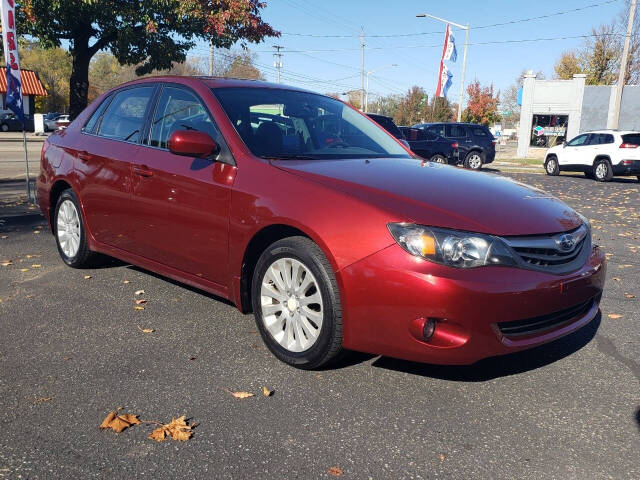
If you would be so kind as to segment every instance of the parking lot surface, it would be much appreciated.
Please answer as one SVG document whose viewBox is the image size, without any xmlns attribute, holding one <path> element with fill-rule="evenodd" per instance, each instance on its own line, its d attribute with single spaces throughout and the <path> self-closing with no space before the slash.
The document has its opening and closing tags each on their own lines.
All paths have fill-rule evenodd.
<svg viewBox="0 0 640 480">
<path fill-rule="evenodd" d="M 0 263 L 0 306 L 0 478 L 329 478 L 342 472 L 341 478 L 555 478 L 559 479 L 640 478 L 640 189 L 635 179 L 617 179 L 604 185 L 574 174 L 557 177 L 511 173 L 511 177 L 553 193 L 591 219 L 595 242 L 604 247 L 608 258 L 608 278 L 599 316 L 592 323 L 569 337 L 528 352 L 484 361 L 469 367 L 438 367 L 355 353 L 333 369 L 312 372 L 296 370 L 279 362 L 264 348 L 251 315 L 243 315 L 226 301 L 112 259 L 94 270 L 73 270 L 62 264 L 42 216 L 4 196 L 0 200 Z M 167 422 L 184 414 L 196 425 L 191 441 L 157 443 L 147 437 L 154 425 L 137 425 L 118 434 L 97 429 L 108 412 L 120 406 L 144 420 Z M 236 399 L 228 391 L 255 392 L 252 398 Z M 147 299 L 143 310 L 135 310 L 136 299 Z M 262 395 L 263 386 L 275 391 L 272 397 Z"/>
</svg>

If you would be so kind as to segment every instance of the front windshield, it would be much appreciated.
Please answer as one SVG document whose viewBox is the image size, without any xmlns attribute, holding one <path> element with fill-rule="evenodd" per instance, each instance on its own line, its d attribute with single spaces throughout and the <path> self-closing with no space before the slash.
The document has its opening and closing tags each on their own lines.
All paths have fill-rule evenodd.
<svg viewBox="0 0 640 480">
<path fill-rule="evenodd" d="M 317 94 L 272 88 L 232 88 L 213 88 L 214 93 L 245 144 L 255 155 L 265 158 L 288 159 L 312 159 L 391 157 L 410 158 L 409 154 L 385 131 L 374 122 L 337 100 Z"/>
</svg>

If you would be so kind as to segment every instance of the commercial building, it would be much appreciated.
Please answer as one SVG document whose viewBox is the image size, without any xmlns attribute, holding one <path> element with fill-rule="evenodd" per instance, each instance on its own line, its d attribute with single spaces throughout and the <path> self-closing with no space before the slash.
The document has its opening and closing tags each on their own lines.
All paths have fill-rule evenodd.
<svg viewBox="0 0 640 480">
<path fill-rule="evenodd" d="M 611 128 L 614 116 L 615 85 L 609 86 L 595 86 L 585 85 L 586 75 L 578 74 L 569 80 L 540 80 L 533 73 L 525 75 L 522 89 L 520 122 L 517 153 L 518 157 L 529 157 L 534 148 L 547 148 L 571 139 L 579 133 L 593 130 Z M 624 86 L 619 121 L 619 130 L 640 130 L 640 86 Z"/>
<path fill-rule="evenodd" d="M 25 69 L 21 69 L 21 82 L 23 97 L 24 112 L 26 116 L 31 117 L 35 112 L 35 96 L 47 96 L 46 90 L 42 84 L 36 72 Z M 7 90 L 6 75 L 6 67 L 0 67 L 0 94 L 1 98 L 0 107 L 0 114 L 11 112 L 6 107 L 6 94 Z"/>
</svg>

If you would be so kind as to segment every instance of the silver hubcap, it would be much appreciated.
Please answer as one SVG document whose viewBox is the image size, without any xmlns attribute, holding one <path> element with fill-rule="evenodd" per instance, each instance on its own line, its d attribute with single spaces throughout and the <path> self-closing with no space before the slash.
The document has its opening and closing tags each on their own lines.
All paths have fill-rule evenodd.
<svg viewBox="0 0 640 480">
<path fill-rule="evenodd" d="M 314 345 L 320 335 L 323 319 L 323 302 L 318 283 L 309 269 L 301 262 L 292 258 L 281 258 L 272 263 L 267 270 L 262 280 L 261 287 L 261 301 L 262 319 L 265 327 L 272 337 L 284 348 L 292 352 L 302 352 Z"/>
<path fill-rule="evenodd" d="M 437 157 L 436 160 L 437 163 L 444 164 L 446 163 L 445 159 L 442 157 Z"/>
<path fill-rule="evenodd" d="M 69 200 L 64 200 L 59 207 L 57 217 L 57 237 L 60 247 L 66 256 L 70 258 L 74 257 L 78 252 L 80 244 L 80 236 L 81 232 L 80 223 L 78 212 L 73 202 Z"/>
<path fill-rule="evenodd" d="M 600 162 L 596 168 L 596 172 L 595 172 L 598 178 L 605 178 L 607 173 L 607 168 L 606 164 Z"/>
<path fill-rule="evenodd" d="M 549 160 L 547 164 L 547 172 L 551 174 L 552 173 L 555 171 L 556 160 Z"/>
<path fill-rule="evenodd" d="M 472 169 L 476 169 L 480 167 L 481 165 L 481 159 L 479 155 L 475 154 L 474 154 L 470 156 L 469 161 L 469 165 Z"/>
</svg>

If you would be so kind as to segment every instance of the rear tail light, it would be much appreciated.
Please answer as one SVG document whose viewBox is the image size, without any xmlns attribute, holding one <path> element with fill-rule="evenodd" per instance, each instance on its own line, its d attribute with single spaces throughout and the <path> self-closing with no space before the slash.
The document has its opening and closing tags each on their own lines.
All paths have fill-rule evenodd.
<svg viewBox="0 0 640 480">
<path fill-rule="evenodd" d="M 635 162 L 632 160 L 624 160 L 620 163 L 622 163 L 622 165 L 631 165 Z"/>
<path fill-rule="evenodd" d="M 451 144 L 452 148 L 457 149 L 459 146 L 458 142 L 455 142 Z"/>
<path fill-rule="evenodd" d="M 497 141 L 495 140 L 492 141 L 493 146 L 496 146 L 497 145 Z"/>
<path fill-rule="evenodd" d="M 619 148 L 623 149 L 627 149 L 631 148 L 633 149 L 638 148 L 639 145 L 627 143 L 622 143 Z"/>
</svg>

